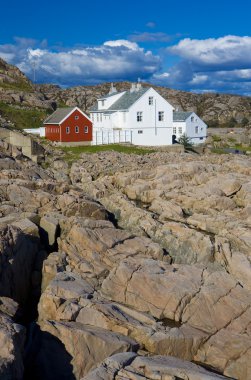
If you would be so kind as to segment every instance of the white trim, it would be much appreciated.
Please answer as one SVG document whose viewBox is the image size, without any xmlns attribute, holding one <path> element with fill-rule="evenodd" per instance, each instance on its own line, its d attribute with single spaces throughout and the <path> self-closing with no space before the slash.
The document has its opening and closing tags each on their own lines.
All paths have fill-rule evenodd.
<svg viewBox="0 0 251 380">
<path fill-rule="evenodd" d="M 44 123 L 42 124 L 49 125 L 59 125 L 63 123 L 71 114 L 77 110 L 85 117 L 91 122 L 93 121 L 82 111 L 77 107 L 75 107 L 72 111 L 67 114 L 62 120 L 59 120 L 61 121 L 57 123 L 53 122 L 55 123 L 51 122 Z"/>
</svg>

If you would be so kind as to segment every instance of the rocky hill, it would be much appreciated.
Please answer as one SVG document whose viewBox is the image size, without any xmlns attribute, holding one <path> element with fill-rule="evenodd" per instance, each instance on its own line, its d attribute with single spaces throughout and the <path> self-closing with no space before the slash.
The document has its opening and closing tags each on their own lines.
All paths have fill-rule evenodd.
<svg viewBox="0 0 251 380">
<path fill-rule="evenodd" d="M 108 93 L 110 88 L 111 83 L 105 83 L 93 86 L 80 86 L 64 89 L 52 84 L 33 85 L 19 69 L 7 63 L 0 59 L 0 116 L 5 117 L 21 128 L 25 126 L 26 128 L 40 125 L 47 112 L 52 112 L 57 106 L 71 106 L 76 105 L 87 112 L 95 102 L 97 98 Z M 207 122 L 211 126 L 228 126 L 233 127 L 239 124 L 243 126 L 247 125 L 251 123 L 251 98 L 243 96 L 211 93 L 203 94 L 198 94 L 170 89 L 145 83 L 141 86 L 152 86 L 177 109 L 186 111 L 193 110 Z M 24 122 L 20 123 L 21 117 L 15 118 L 15 112 L 20 113 L 20 106 L 22 111 L 32 111 L 32 115 L 28 116 Z M 114 83 L 118 91 L 127 90 L 132 86 L 129 82 Z"/>
</svg>

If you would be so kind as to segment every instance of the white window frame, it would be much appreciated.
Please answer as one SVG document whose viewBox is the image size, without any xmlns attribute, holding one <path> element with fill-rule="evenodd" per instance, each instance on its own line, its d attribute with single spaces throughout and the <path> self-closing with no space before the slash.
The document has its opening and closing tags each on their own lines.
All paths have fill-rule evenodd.
<svg viewBox="0 0 251 380">
<path fill-rule="evenodd" d="M 153 105 L 153 96 L 149 96 L 148 100 L 148 104 L 151 105 Z"/>
<path fill-rule="evenodd" d="M 183 132 L 182 127 L 178 127 L 178 134 L 181 135 L 182 135 Z"/>
<path fill-rule="evenodd" d="M 75 120 L 78 120 L 79 118 L 79 116 L 77 115 L 75 115 Z"/>
<path fill-rule="evenodd" d="M 79 131 L 79 126 L 75 126 L 75 133 L 77 133 L 78 135 Z"/>
<path fill-rule="evenodd" d="M 143 130 L 138 130 L 138 134 L 143 134 Z"/>
<path fill-rule="evenodd" d="M 173 127 L 173 134 L 176 135 L 177 133 L 177 127 Z"/>
<path fill-rule="evenodd" d="M 143 120 L 143 112 L 142 111 L 138 111 L 137 114 L 137 122 L 142 122 Z"/>
<path fill-rule="evenodd" d="M 87 134 L 89 129 L 88 126 L 84 126 L 84 134 Z"/>
<path fill-rule="evenodd" d="M 199 126 L 195 126 L 195 134 L 198 134 L 199 132 Z"/>
<path fill-rule="evenodd" d="M 191 122 L 194 122 L 194 116 L 191 117 Z"/>
<path fill-rule="evenodd" d="M 70 134 L 70 127 L 68 125 L 66 128 L 66 134 Z"/>
<path fill-rule="evenodd" d="M 158 114 L 158 121 L 164 121 L 164 111 L 159 111 Z"/>
</svg>

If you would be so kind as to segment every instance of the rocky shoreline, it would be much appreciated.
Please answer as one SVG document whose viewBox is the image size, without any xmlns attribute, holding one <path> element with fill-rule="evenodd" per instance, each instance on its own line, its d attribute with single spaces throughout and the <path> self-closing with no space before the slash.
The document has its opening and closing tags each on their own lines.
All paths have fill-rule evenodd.
<svg viewBox="0 0 251 380">
<path fill-rule="evenodd" d="M 251 379 L 250 357 L 251 353 L 250 326 L 251 315 L 250 272 L 251 158 L 230 155 L 153 153 L 142 156 L 110 152 L 84 155 L 70 166 L 53 149 L 47 159 L 47 170 L 21 155 L 15 157 L 2 145 L 0 155 L 0 242 L 1 246 L 0 265 L 0 379 L 36 379 L 40 380 L 61 379 L 106 380 L 173 379 L 195 380 L 202 379 Z"/>
</svg>

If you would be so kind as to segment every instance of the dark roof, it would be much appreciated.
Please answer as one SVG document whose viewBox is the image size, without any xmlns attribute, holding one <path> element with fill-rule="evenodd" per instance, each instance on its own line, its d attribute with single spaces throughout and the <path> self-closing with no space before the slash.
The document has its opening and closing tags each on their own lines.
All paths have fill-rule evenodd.
<svg viewBox="0 0 251 380">
<path fill-rule="evenodd" d="M 131 92 L 130 91 L 126 91 L 124 95 L 123 95 L 114 103 L 110 106 L 108 110 L 112 110 L 116 111 L 121 110 L 126 110 L 130 108 L 130 106 L 131 106 L 150 88 L 141 88 L 140 90 Z"/>
<path fill-rule="evenodd" d="M 107 109 L 98 109 L 98 103 L 97 103 L 89 110 L 105 113 L 113 111 L 126 110 L 130 108 L 130 106 L 134 104 L 149 88 L 150 87 L 146 88 L 142 88 L 138 91 L 136 90 L 132 92 L 130 90 L 125 92 L 124 94 Z M 118 94 L 117 92 L 116 94 L 112 94 L 114 95 Z"/>
<path fill-rule="evenodd" d="M 173 121 L 186 121 L 188 117 L 192 115 L 193 112 L 173 112 Z"/>
<path fill-rule="evenodd" d="M 58 124 L 69 114 L 77 107 L 65 107 L 63 108 L 59 108 L 55 111 L 48 117 L 47 118 L 44 122 L 44 124 L 47 123 L 54 124 Z"/>
</svg>

